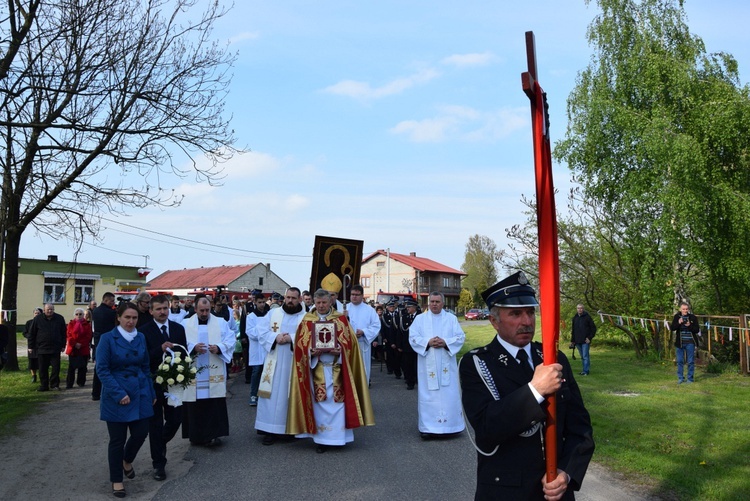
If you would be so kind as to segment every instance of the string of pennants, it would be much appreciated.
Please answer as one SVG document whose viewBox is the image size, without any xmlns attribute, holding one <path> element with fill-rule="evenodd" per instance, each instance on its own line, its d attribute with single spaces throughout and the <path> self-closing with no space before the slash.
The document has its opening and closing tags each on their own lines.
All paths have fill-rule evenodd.
<svg viewBox="0 0 750 501">
<path fill-rule="evenodd" d="M 671 328 L 669 320 L 664 320 L 633 317 L 622 315 L 610 314 L 599 311 L 598 314 L 602 323 L 608 322 L 613 325 L 632 327 L 640 325 L 641 328 L 650 330 L 652 333 L 656 333 L 657 325 L 663 324 L 665 330 L 669 332 Z M 712 332 L 716 341 L 723 342 L 726 336 L 731 342 L 736 334 L 740 336 L 744 335 L 744 339 L 748 340 L 748 344 L 750 344 L 750 328 L 733 327 L 727 326 L 713 325 L 708 321 L 701 326 L 701 331 L 708 333 Z"/>
</svg>

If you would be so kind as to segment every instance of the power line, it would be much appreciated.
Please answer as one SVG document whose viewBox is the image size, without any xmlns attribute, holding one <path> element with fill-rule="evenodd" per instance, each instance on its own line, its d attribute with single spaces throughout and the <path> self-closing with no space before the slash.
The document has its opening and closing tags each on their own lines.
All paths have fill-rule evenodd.
<svg viewBox="0 0 750 501">
<path fill-rule="evenodd" d="M 236 248 L 184 238 L 175 236 L 161 232 L 158 233 L 148 229 L 142 228 L 118 221 L 103 217 L 100 219 L 113 223 L 121 225 L 138 230 L 146 232 L 153 235 L 158 235 L 171 238 L 180 241 L 188 242 L 211 247 L 213 249 L 218 248 L 245 253 L 240 257 L 244 257 L 248 254 L 256 254 L 273 256 L 306 258 L 306 260 L 312 259 L 310 255 L 297 255 L 277 253 L 273 253 L 258 251 Z M 164 243 L 172 244 L 174 243 L 161 240 L 155 239 Z M 303 262 L 305 261 L 287 260 L 294 262 Z M 199 250 L 206 250 L 204 249 L 196 249 Z"/>
</svg>

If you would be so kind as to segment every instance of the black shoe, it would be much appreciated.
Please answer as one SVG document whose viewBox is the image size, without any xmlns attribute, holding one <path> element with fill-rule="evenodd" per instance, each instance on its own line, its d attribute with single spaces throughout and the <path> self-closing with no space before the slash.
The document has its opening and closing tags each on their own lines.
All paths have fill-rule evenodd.
<svg viewBox="0 0 750 501">
<path fill-rule="evenodd" d="M 41 387 L 37 388 L 37 391 L 42 392 L 50 391 L 49 390 L 49 388 Z"/>
<path fill-rule="evenodd" d="M 134 469 L 131 464 L 131 466 L 130 470 L 126 470 L 123 466 L 123 473 L 127 478 L 131 479 L 135 478 L 136 475 Z"/>
<path fill-rule="evenodd" d="M 153 473 L 153 476 L 154 480 L 161 481 L 165 480 L 167 476 L 166 475 L 165 470 L 161 469 L 155 469 Z"/>
<path fill-rule="evenodd" d="M 434 434 L 428 433 L 420 433 L 420 437 L 424 440 L 430 440 L 434 438 Z"/>
<path fill-rule="evenodd" d="M 126 492 L 124 488 L 120 489 L 115 489 L 113 485 L 113 494 L 115 497 L 122 498 L 126 497 Z"/>
<path fill-rule="evenodd" d="M 266 434 L 262 442 L 263 445 L 268 446 L 272 445 L 276 442 L 276 437 L 272 434 Z"/>
<path fill-rule="evenodd" d="M 321 444 L 316 447 L 316 453 L 320 454 L 324 453 L 328 450 L 328 446 L 324 445 Z"/>
<path fill-rule="evenodd" d="M 100 397 L 98 396 L 91 395 L 93 396 L 91 397 L 93 401 L 99 401 L 100 399 Z"/>
<path fill-rule="evenodd" d="M 582 372 L 578 375 L 587 376 L 588 376 L 588 373 L 586 372 Z"/>
<path fill-rule="evenodd" d="M 412 383 L 411 385 L 407 385 L 407 390 L 413 390 L 415 386 Z"/>
<path fill-rule="evenodd" d="M 395 378 L 400 380 L 402 377 L 400 374 L 397 374 L 395 377 Z"/>
<path fill-rule="evenodd" d="M 71 384 L 70 386 L 66 386 L 66 389 L 73 389 L 73 387 Z"/>
<path fill-rule="evenodd" d="M 36 383 L 37 381 L 37 376 L 35 375 L 33 375 L 31 381 L 32 383 Z"/>
</svg>

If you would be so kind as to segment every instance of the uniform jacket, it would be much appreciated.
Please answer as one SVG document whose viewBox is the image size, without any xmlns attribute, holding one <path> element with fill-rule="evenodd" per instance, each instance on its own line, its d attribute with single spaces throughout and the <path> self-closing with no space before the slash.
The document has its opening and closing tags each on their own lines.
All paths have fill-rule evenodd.
<svg viewBox="0 0 750 501">
<path fill-rule="evenodd" d="M 478 453 L 477 491 L 474 497 L 478 500 L 516 499 L 531 500 L 543 499 L 541 479 L 545 472 L 545 464 L 542 440 L 545 417 L 544 403 L 538 404 L 528 384 L 529 378 L 515 359 L 505 350 L 496 338 L 488 345 L 469 352 L 462 358 L 459 368 L 465 414 L 475 431 L 477 446 L 486 453 L 496 452 L 488 457 Z M 557 394 L 558 467 L 566 472 L 571 479 L 564 499 L 574 499 L 573 491 L 579 489 L 594 450 L 591 421 L 574 378 L 569 362 L 562 352 L 558 352 L 558 361 L 563 367 L 563 377 L 566 381 Z M 534 365 L 542 363 L 541 343 L 532 343 L 531 351 Z"/>
<path fill-rule="evenodd" d="M 587 337 L 591 341 L 595 335 L 597 328 L 592 318 L 587 311 L 584 310 L 581 316 L 577 314 L 573 315 L 572 323 L 571 338 L 575 344 L 584 344 Z"/>
<path fill-rule="evenodd" d="M 100 405 L 100 419 L 104 421 L 117 422 L 129 422 L 151 417 L 153 413 L 153 401 L 155 394 L 149 367 L 149 359 L 145 337 L 142 333 L 138 332 L 132 342 L 127 342 L 117 328 L 101 336 L 97 351 L 96 371 L 102 383 L 102 391 Z M 130 403 L 124 406 L 119 403 L 127 394 L 130 398 Z"/>
<path fill-rule="evenodd" d="M 674 346 L 678 348 L 682 348 L 682 341 L 680 333 L 682 327 L 679 322 L 682 315 L 681 312 L 677 312 L 673 318 L 670 330 L 677 333 L 674 339 Z M 700 330 L 700 328 L 697 317 L 693 314 L 689 312 L 688 316 L 690 325 L 685 329 L 690 331 L 694 344 L 698 347 L 698 340 L 697 335 Z"/>
</svg>

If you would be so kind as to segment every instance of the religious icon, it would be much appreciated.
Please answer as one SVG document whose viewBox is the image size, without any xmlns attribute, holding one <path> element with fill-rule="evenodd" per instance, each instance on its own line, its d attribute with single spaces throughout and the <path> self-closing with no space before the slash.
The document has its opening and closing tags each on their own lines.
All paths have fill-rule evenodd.
<svg viewBox="0 0 750 501">
<path fill-rule="evenodd" d="M 329 352 L 338 348 L 338 342 L 336 332 L 336 326 L 334 321 L 319 321 L 314 323 L 314 333 L 312 341 L 312 349 L 324 352 Z"/>
</svg>

